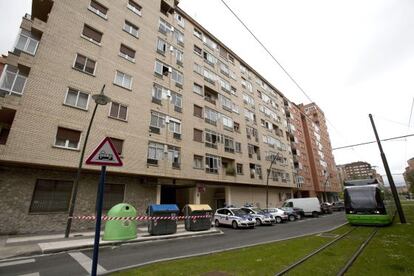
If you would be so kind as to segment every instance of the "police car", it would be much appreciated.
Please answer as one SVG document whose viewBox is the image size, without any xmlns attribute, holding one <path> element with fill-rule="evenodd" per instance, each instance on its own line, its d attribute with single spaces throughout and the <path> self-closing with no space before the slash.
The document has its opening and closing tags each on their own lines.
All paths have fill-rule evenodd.
<svg viewBox="0 0 414 276">
<path fill-rule="evenodd" d="M 234 229 L 241 228 L 254 228 L 256 224 L 256 222 L 254 218 L 249 214 L 245 211 L 239 208 L 235 208 L 232 207 L 228 208 L 221 208 L 216 210 L 214 217 L 214 223 L 217 228 L 221 225 L 231 225 Z"/>
<path fill-rule="evenodd" d="M 267 212 L 265 212 L 261 209 L 256 207 L 252 207 L 248 206 L 250 207 L 242 207 L 241 209 L 252 215 L 256 222 L 256 225 L 272 225 L 274 222 L 275 224 L 275 219 L 273 215 Z"/>
</svg>

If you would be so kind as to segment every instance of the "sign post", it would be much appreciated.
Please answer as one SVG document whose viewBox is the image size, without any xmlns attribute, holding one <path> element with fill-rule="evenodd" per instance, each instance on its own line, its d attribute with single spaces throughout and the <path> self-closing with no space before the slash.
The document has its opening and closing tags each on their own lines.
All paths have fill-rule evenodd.
<svg viewBox="0 0 414 276">
<path fill-rule="evenodd" d="M 107 137 L 103 140 L 87 159 L 85 164 L 92 165 L 101 165 L 101 170 L 100 179 L 98 188 L 96 204 L 96 221 L 95 232 L 94 245 L 92 266 L 91 273 L 92 276 L 97 276 L 97 270 L 99 250 L 101 223 L 103 201 L 105 180 L 106 174 L 106 166 L 122 166 L 123 164 L 110 138 Z"/>
</svg>

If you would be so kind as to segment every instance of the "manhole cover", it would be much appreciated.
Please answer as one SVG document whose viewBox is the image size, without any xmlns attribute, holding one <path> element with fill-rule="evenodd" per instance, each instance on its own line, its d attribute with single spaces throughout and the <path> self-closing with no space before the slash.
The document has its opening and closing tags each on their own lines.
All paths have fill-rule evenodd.
<svg viewBox="0 0 414 276">
<path fill-rule="evenodd" d="M 316 236 L 318 236 L 326 238 L 335 238 L 339 236 L 340 235 L 328 233 L 321 233 Z"/>
</svg>

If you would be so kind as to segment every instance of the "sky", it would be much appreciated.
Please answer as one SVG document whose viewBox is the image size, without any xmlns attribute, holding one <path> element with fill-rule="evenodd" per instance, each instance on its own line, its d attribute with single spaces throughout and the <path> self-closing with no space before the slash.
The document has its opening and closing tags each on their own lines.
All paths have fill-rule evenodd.
<svg viewBox="0 0 414 276">
<path fill-rule="evenodd" d="M 328 127 L 333 148 L 375 140 L 368 114 L 372 112 L 381 139 L 414 133 L 414 113 L 409 126 L 410 111 L 414 98 L 414 38 L 412 34 L 414 28 L 414 1 L 410 0 L 342 0 L 291 0 L 224 0 L 262 42 L 310 97 L 315 102 L 322 108 L 328 121 Z M 229 11 L 220 0 L 181 0 L 179 6 L 282 92 L 287 98 L 296 103 L 308 103 L 309 101 L 280 68 Z M 22 15 L 30 12 L 31 0 L 17 0 L 15 1 L 0 1 L 0 25 L 3 29 L 0 33 L 0 53 L 5 53 L 13 48 Z M 414 137 L 384 142 L 383 147 L 396 183 L 401 185 L 404 181 L 401 175 L 407 165 L 406 161 L 414 156 Z M 381 175 L 385 173 L 377 144 L 333 151 L 337 165 L 357 161 L 365 161 L 371 163 Z"/>
</svg>

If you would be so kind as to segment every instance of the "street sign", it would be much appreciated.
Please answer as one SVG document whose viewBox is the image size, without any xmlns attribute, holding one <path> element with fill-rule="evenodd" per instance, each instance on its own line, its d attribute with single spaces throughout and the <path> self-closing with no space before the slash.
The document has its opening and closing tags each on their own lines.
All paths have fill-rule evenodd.
<svg viewBox="0 0 414 276">
<path fill-rule="evenodd" d="M 106 174 L 106 166 L 124 166 L 110 138 L 106 137 L 98 146 L 86 160 L 86 164 L 91 165 L 98 165 L 102 166 L 101 169 L 100 181 L 98 186 L 96 208 L 96 222 L 95 229 L 94 246 L 92 263 L 91 276 L 97 276 L 97 269 L 99 253 L 100 234 L 101 228 L 101 222 L 102 210 L 104 193 L 104 189 Z"/>
<path fill-rule="evenodd" d="M 123 166 L 122 160 L 120 158 L 110 138 L 106 137 L 98 146 L 87 159 L 85 163 L 89 165 L 112 166 Z"/>
</svg>

